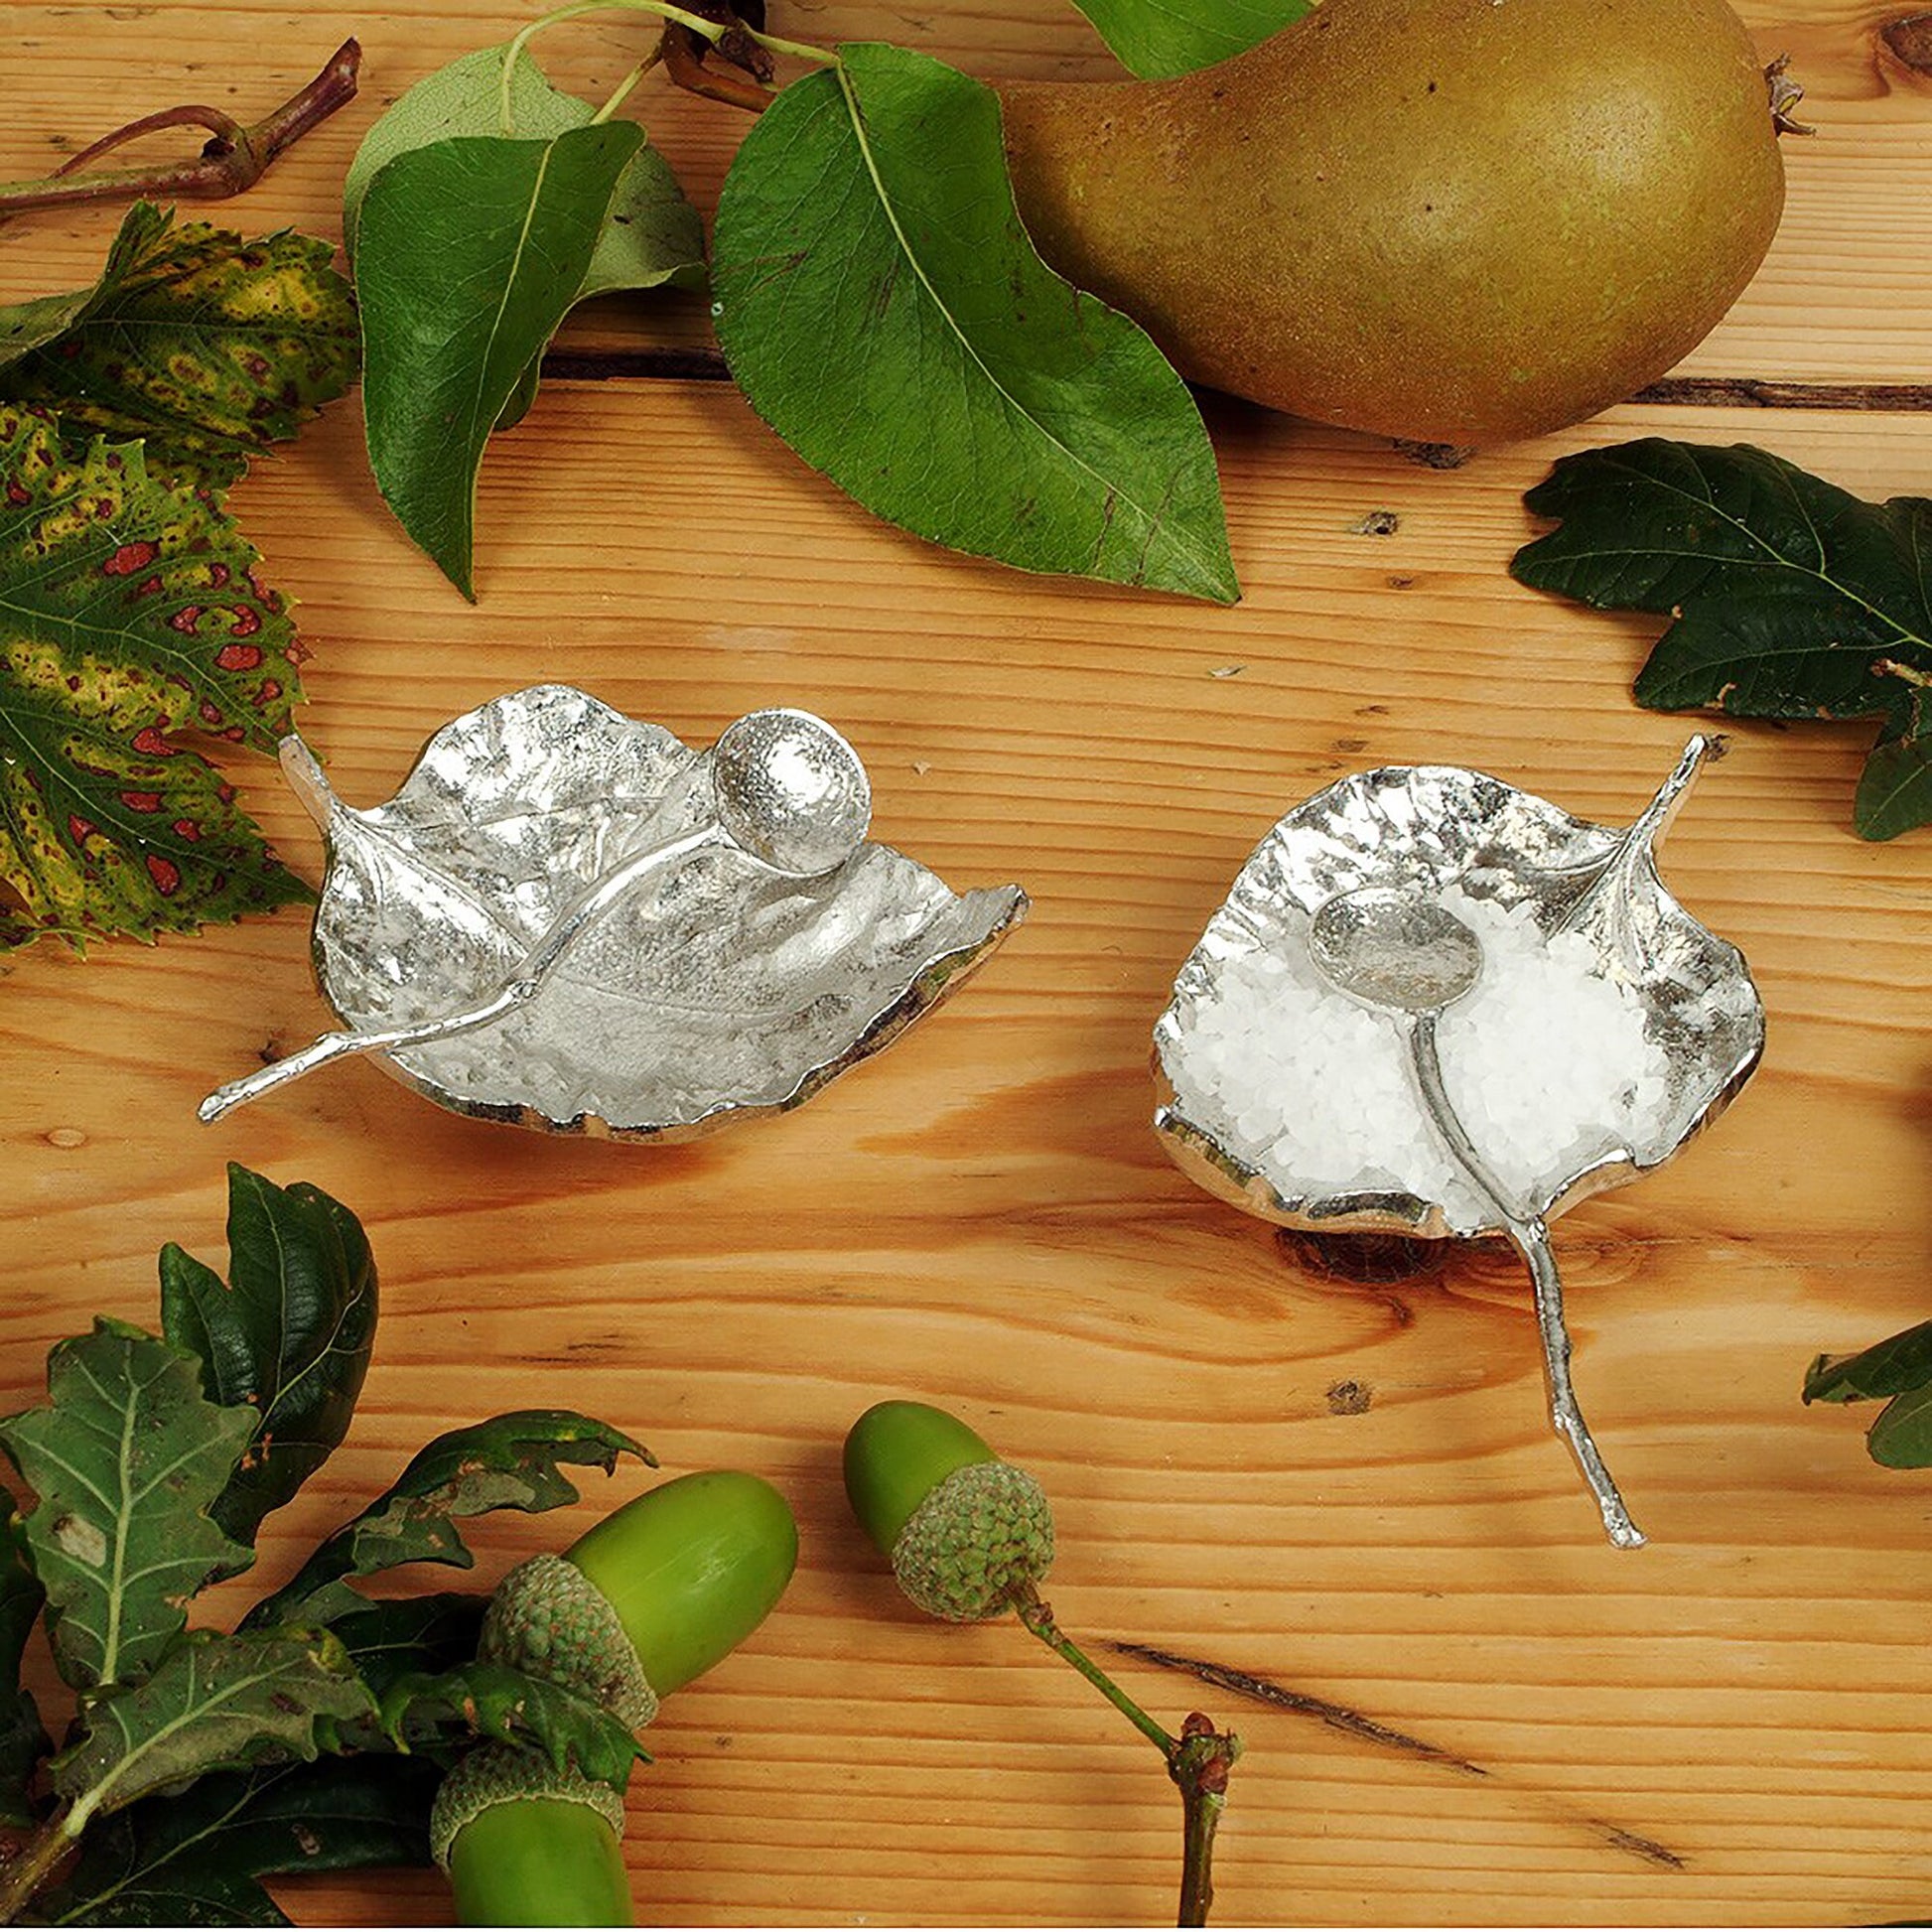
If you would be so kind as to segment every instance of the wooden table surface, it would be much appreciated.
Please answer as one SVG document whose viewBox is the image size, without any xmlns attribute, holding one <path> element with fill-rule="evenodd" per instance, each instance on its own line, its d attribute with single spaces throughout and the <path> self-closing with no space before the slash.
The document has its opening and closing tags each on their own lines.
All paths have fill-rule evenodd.
<svg viewBox="0 0 1932 1932">
<path fill-rule="evenodd" d="M 1034 915 L 949 1007 L 796 1114 L 672 1151 L 547 1139 L 443 1115 L 361 1062 L 204 1129 L 197 1097 L 325 1026 L 300 911 L 154 947 L 37 948 L 0 963 L 1 1408 L 38 1400 L 46 1348 L 99 1311 L 152 1322 L 160 1244 L 221 1258 L 225 1161 L 322 1184 L 367 1222 L 383 1276 L 383 1325 L 351 1438 L 262 1542 L 261 1580 L 379 1488 L 433 1431 L 514 1406 L 573 1405 L 639 1434 L 672 1471 L 739 1464 L 782 1488 L 803 1530 L 796 1584 L 751 1644 L 667 1707 L 633 1791 L 627 1853 L 644 1923 L 1171 1921 L 1179 1813 L 1153 1752 L 1014 1624 L 947 1630 L 904 1607 L 847 1517 L 837 1467 L 844 1429 L 873 1400 L 906 1394 L 952 1406 L 1045 1482 L 1061 1531 L 1054 1607 L 1171 1724 L 1198 1703 L 1247 1740 L 1221 1840 L 1219 1921 L 1866 1923 L 1932 1908 L 1923 1762 L 1932 1710 L 1925 1572 L 1932 1478 L 1875 1469 L 1850 1414 L 1799 1407 L 1805 1364 L 1924 1317 L 1932 1263 L 1931 832 L 1863 845 L 1848 826 L 1867 726 L 1738 730 L 1669 839 L 1668 884 L 1750 958 L 1770 1016 L 1764 1067 L 1724 1123 L 1666 1171 L 1558 1223 L 1586 1406 L 1653 1546 L 1611 1551 L 1544 1413 L 1535 1331 L 1522 1268 L 1482 1247 L 1387 1288 L 1339 1281 L 1183 1179 L 1150 1134 L 1149 1035 L 1173 973 L 1255 841 L 1288 806 L 1352 768 L 1414 760 L 1472 763 L 1605 821 L 1635 812 L 1692 729 L 1629 699 L 1653 623 L 1587 614 L 1514 586 L 1504 567 L 1530 528 L 1520 497 L 1561 453 L 1646 434 L 1758 443 L 1867 495 L 1932 487 L 1932 81 L 1890 53 L 1872 0 L 1747 1 L 1762 52 L 1792 54 L 1818 135 L 1785 145 L 1790 205 L 1763 273 L 1671 384 L 1578 429 L 1438 473 L 1375 441 L 1208 398 L 1245 601 L 1227 611 L 1021 575 L 941 552 L 875 522 L 784 451 L 709 364 L 700 299 L 610 301 L 569 324 L 572 368 L 487 458 L 476 608 L 410 547 L 376 498 L 349 400 L 243 484 L 236 503 L 312 648 L 302 726 L 353 803 L 385 797 L 439 722 L 521 684 L 563 679 L 703 744 L 748 707 L 793 702 L 844 727 L 872 768 L 878 831 L 961 887 L 1023 882 Z M 528 17 L 507 2 L 8 4 L 0 13 L 0 178 L 30 176 L 135 112 L 201 97 L 250 116 L 294 89 L 350 31 L 365 48 L 363 94 L 217 218 L 338 235 L 341 177 L 364 129 L 407 84 Z M 1107 72 L 1085 23 L 1046 0 L 774 0 L 773 26 L 809 39 L 894 38 L 987 74 Z M 116 211 L 24 219 L 0 238 L 0 299 L 91 281 Z M 744 119 L 650 81 L 631 106 L 707 208 Z M 450 1907 L 434 1873 L 402 1871 L 284 1887 L 298 1921 L 438 1921 Z M 600 98 L 646 45 L 647 23 L 611 14 L 555 30 L 541 50 L 559 83 Z M 646 1480 L 623 1473 L 558 1518 L 480 1522 L 478 1581 L 581 1528 Z M 290 860 L 314 878 L 317 842 L 263 760 L 230 770 Z M 1109 1648 L 1130 1641 L 1233 1675 L 1217 1686 Z"/>
</svg>

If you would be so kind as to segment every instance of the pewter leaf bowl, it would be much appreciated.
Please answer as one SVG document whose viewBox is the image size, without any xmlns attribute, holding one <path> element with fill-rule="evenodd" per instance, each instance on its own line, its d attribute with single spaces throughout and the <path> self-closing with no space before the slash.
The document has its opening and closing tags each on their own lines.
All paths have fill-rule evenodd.
<svg viewBox="0 0 1932 1932">
<path fill-rule="evenodd" d="M 393 799 L 364 811 L 342 803 L 299 739 L 284 742 L 283 769 L 328 838 L 329 858 L 312 943 L 319 981 L 346 1029 L 307 1050 L 312 1064 L 392 1033 L 438 1035 L 381 1047 L 381 1063 L 419 1093 L 456 1113 L 555 1132 L 669 1142 L 797 1105 L 894 1038 L 951 992 L 1025 914 L 1029 901 L 1017 885 L 958 896 L 914 860 L 863 836 L 871 807 L 863 766 L 832 730 L 801 713 L 757 713 L 740 725 L 811 728 L 805 758 L 797 730 L 775 749 L 772 770 L 800 781 L 808 805 L 832 782 L 809 762 L 828 746 L 849 763 L 833 772 L 843 833 L 807 878 L 760 861 L 734 826 L 720 748 L 701 752 L 571 687 L 544 684 L 487 703 L 437 731 Z M 297 1054 L 205 1101 L 205 1120 L 272 1085 Z M 768 773 L 755 773 L 740 812 L 770 807 Z"/>
<path fill-rule="evenodd" d="M 1374 1148 L 1375 1112 L 1407 1079 L 1400 1032 L 1386 1016 L 1364 1013 L 1356 1038 L 1367 1048 L 1352 1064 L 1315 1070 L 1308 1088 L 1275 1094 L 1266 1113 L 1237 1120 L 1199 1075 L 1197 1042 L 1243 968 L 1258 960 L 1280 967 L 1283 1024 L 1321 983 L 1308 948 L 1314 917 L 1329 900 L 1376 886 L 1463 898 L 1530 921 L 1547 941 L 1570 935 L 1587 944 L 1593 973 L 1634 996 L 1656 1075 L 1634 1105 L 1627 1068 L 1615 1069 L 1602 1096 L 1603 1127 L 1513 1168 L 1513 1191 L 1548 1219 L 1587 1195 L 1655 1169 L 1720 1113 L 1754 1071 L 1764 1043 L 1763 1009 L 1740 952 L 1687 913 L 1658 879 L 1653 848 L 1712 747 L 1699 738 L 1637 823 L 1618 829 L 1582 820 L 1541 798 L 1473 770 L 1449 766 L 1382 767 L 1345 778 L 1292 810 L 1261 840 L 1176 977 L 1172 1000 L 1155 1028 L 1156 1128 L 1173 1160 L 1206 1189 L 1263 1218 L 1298 1229 L 1466 1236 L 1507 1232 L 1485 1200 L 1458 1179 L 1449 1161 Z M 1477 996 L 1442 1021 L 1446 1058 L 1457 1026 L 1526 1056 L 1566 1055 L 1574 1043 L 1512 1032 L 1512 1016 Z M 1358 1114 L 1361 1130 L 1333 1160 L 1281 1130 L 1293 1116 L 1322 1109 Z"/>
<path fill-rule="evenodd" d="M 1342 780 L 1289 813 L 1261 842 L 1186 961 L 1156 1029 L 1157 1130 L 1175 1163 L 1210 1191 L 1271 1222 L 1317 1231 L 1387 1231 L 1434 1237 L 1502 1233 L 1521 1253 L 1532 1277 L 1554 1428 L 1568 1440 L 1614 1545 L 1644 1543 L 1587 1428 L 1570 1379 L 1571 1343 L 1547 1221 L 1580 1198 L 1661 1165 L 1737 1093 L 1762 1055 L 1764 1012 L 1741 955 L 1687 913 L 1658 880 L 1653 849 L 1713 747 L 1698 737 L 1637 821 L 1621 831 L 1578 819 L 1545 800 L 1460 766 L 1385 767 Z"/>
</svg>

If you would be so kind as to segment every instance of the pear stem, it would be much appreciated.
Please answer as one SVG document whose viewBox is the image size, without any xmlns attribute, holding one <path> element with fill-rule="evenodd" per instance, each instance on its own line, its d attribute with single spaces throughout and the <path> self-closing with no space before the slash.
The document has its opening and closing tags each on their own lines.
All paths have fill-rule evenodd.
<svg viewBox="0 0 1932 1932">
<path fill-rule="evenodd" d="M 1060 1629 L 1049 1606 L 1029 1583 L 1014 1589 L 1013 1605 L 1024 1627 L 1082 1676 L 1160 1749 L 1183 1806 L 1183 1852 L 1176 1926 L 1204 1927 L 1213 1896 L 1212 1860 L 1215 1835 L 1225 1803 L 1229 1774 L 1242 1748 L 1235 1734 L 1219 1732 L 1203 1713 L 1189 1713 L 1177 1737 L 1171 1733 Z"/>
</svg>

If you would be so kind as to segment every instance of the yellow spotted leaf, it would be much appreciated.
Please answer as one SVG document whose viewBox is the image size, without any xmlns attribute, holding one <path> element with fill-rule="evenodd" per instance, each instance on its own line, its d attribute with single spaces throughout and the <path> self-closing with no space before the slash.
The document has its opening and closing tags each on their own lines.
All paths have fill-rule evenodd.
<svg viewBox="0 0 1932 1932">
<path fill-rule="evenodd" d="M 95 441 L 79 458 L 68 454 L 49 419 L 0 402 L 0 947 L 57 934 L 78 947 L 89 935 L 181 933 L 308 897 L 307 889 L 276 862 L 219 771 L 183 739 L 192 734 L 271 752 L 290 724 L 300 653 L 282 596 L 257 579 L 258 558 L 208 489 L 151 480 L 140 445 Z"/>
<path fill-rule="evenodd" d="M 91 433 L 146 438 L 150 475 L 225 486 L 242 475 L 250 456 L 294 434 L 325 403 L 344 393 L 357 373 L 358 328 L 347 283 L 332 268 L 333 244 L 290 231 L 254 240 L 200 222 L 175 227 L 168 213 L 143 203 L 128 212 L 95 288 L 0 310 L 0 402 L 28 403 L 56 412 L 77 451 Z"/>
</svg>

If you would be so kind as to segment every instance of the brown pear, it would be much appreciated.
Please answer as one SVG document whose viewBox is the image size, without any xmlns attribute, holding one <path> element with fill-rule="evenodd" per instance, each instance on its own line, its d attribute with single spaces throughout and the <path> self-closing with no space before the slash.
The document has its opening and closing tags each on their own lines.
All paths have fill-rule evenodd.
<svg viewBox="0 0 1932 1932">
<path fill-rule="evenodd" d="M 1524 437 L 1579 421 L 1660 376 L 1707 335 L 1758 268 L 1782 213 L 1783 174 L 1765 72 L 1742 24 L 1722 0 L 1323 0 L 1314 13 L 1233 60 L 1170 81 L 1001 84 L 1009 156 L 1020 210 L 1043 257 L 1064 275 L 1137 319 L 1188 377 L 1305 417 L 1403 438 L 1475 446 Z"/>
</svg>

